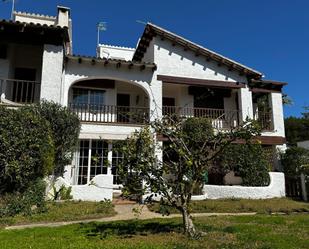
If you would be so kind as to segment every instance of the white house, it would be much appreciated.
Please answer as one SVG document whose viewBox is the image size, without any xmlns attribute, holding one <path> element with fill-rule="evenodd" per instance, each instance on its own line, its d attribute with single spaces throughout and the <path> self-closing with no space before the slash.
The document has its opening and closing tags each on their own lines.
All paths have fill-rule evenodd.
<svg viewBox="0 0 309 249">
<path fill-rule="evenodd" d="M 65 175 L 61 182 L 72 186 L 73 195 L 75 199 L 99 200 L 105 198 L 111 199 L 113 191 L 117 190 L 120 183 L 117 177 L 117 165 L 123 157 L 112 149 L 114 141 L 124 139 L 147 122 L 171 113 L 187 116 L 207 117 L 213 120 L 213 126 L 219 129 L 237 125 L 247 117 L 257 119 L 263 127 L 263 133 L 259 138 L 265 149 L 272 151 L 285 146 L 285 141 L 282 99 L 282 88 L 286 83 L 263 79 L 263 74 L 257 71 L 192 42 L 184 38 L 151 23 L 147 24 L 135 49 L 131 48 L 107 45 L 99 45 L 97 49 L 97 57 L 74 55 L 72 51 L 72 22 L 69 8 L 58 6 L 58 15 L 54 17 L 18 12 L 14 12 L 14 21 L 0 20 L 0 91 L 2 104 L 20 104 L 36 102 L 42 99 L 52 100 L 70 108 L 79 115 L 82 124 L 79 147 L 71 165 L 67 166 Z M 280 186 L 280 196 L 284 195 L 284 186 Z M 160 150 L 157 155 L 162 158 Z M 93 160 L 94 156 L 99 160 Z"/>
</svg>

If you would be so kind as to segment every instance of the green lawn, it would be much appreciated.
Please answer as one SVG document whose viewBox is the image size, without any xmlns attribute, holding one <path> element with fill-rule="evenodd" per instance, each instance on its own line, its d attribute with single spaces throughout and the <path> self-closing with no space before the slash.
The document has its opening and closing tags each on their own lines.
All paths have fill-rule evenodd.
<svg viewBox="0 0 309 249">
<path fill-rule="evenodd" d="M 35 214 L 31 216 L 24 216 L 18 215 L 14 217 L 4 218 L 0 218 L 0 229 L 1 226 L 17 224 L 23 224 L 43 222 L 66 221 L 106 217 L 115 215 L 115 212 L 113 206 L 110 202 L 78 202 L 68 201 L 66 202 L 48 202 L 47 205 L 48 211 L 44 213 L 39 214 Z"/>
<path fill-rule="evenodd" d="M 309 203 L 307 203 L 286 198 L 276 198 L 274 199 L 259 200 L 237 199 L 215 200 L 197 201 L 193 201 L 191 207 L 191 211 L 194 213 L 227 213 L 250 212 L 256 212 L 262 214 L 268 214 L 276 212 L 290 213 L 295 212 L 309 212 Z M 158 212 L 159 210 L 159 205 L 155 203 L 156 204 L 148 205 L 148 207 L 151 211 Z M 177 213 L 178 211 L 172 208 L 169 208 L 170 213 Z"/>
<path fill-rule="evenodd" d="M 104 223 L 98 223 L 78 224 L 55 228 L 39 228 L 20 230 L 0 230 L 0 249 L 15 249 L 30 248 L 34 249 L 55 248 L 59 249 L 64 248 L 107 248 L 111 249 L 132 248 L 160 248 L 164 249 L 173 248 L 210 248 L 233 249 L 245 248 L 252 249 L 309 249 L 309 215 L 302 214 L 294 215 L 266 215 L 230 217 L 204 217 L 196 218 L 195 222 L 200 229 L 208 234 L 196 240 L 189 239 L 181 234 L 181 219 L 157 219 L 142 221 L 135 220 Z"/>
</svg>

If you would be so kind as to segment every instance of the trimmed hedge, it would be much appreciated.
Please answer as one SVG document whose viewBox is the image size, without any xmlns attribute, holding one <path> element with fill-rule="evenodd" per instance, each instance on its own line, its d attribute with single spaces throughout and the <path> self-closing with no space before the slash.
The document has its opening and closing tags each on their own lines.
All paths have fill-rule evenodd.
<svg viewBox="0 0 309 249">
<path fill-rule="evenodd" d="M 9 109 L 0 106 L 0 176 L 0 193 L 23 192 L 34 182 L 39 178 L 42 178 L 51 173 L 53 169 L 54 165 L 55 150 L 51 130 L 49 124 L 45 119 L 25 108 L 16 109 Z"/>
</svg>

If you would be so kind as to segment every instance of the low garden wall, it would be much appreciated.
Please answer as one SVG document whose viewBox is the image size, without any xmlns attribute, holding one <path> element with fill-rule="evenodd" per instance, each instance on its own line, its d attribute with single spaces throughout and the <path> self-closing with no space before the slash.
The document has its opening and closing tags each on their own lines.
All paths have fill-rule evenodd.
<svg viewBox="0 0 309 249">
<path fill-rule="evenodd" d="M 54 185 L 58 191 L 63 184 L 66 188 L 71 187 L 71 193 L 73 200 L 92 201 L 99 201 L 107 199 L 108 200 L 112 200 L 113 192 L 113 177 L 108 175 L 97 175 L 92 179 L 90 184 L 84 185 L 70 185 L 63 177 L 59 177 L 54 184 Z M 53 198 L 53 188 L 51 185 L 51 179 L 48 180 L 47 195 L 48 198 Z"/>
<path fill-rule="evenodd" d="M 276 172 L 270 172 L 270 183 L 268 186 L 260 187 L 233 186 L 217 185 L 204 185 L 203 190 L 204 195 L 198 195 L 192 196 L 192 200 L 196 200 L 196 201 L 200 200 L 213 199 L 229 199 L 233 198 L 248 199 L 261 199 L 278 198 L 285 197 L 285 180 L 284 173 Z M 143 200 L 144 200 L 151 195 L 153 196 L 153 200 L 159 201 L 161 197 L 160 195 L 156 195 L 152 193 L 153 194 L 147 194 L 143 196 Z"/>
<path fill-rule="evenodd" d="M 240 198 L 247 199 L 261 199 L 276 198 L 285 197 L 285 180 L 284 173 L 276 172 L 270 172 L 270 182 L 269 186 L 259 187 L 234 186 L 210 185 L 204 185 L 203 189 L 204 195 L 197 196 L 193 196 L 192 200 L 215 199 Z"/>
</svg>

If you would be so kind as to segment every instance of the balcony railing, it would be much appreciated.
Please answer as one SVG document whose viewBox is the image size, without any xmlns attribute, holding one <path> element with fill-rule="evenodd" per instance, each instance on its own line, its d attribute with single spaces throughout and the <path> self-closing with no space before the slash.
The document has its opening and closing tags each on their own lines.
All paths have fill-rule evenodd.
<svg viewBox="0 0 309 249">
<path fill-rule="evenodd" d="M 40 82 L 33 81 L 29 81 L 13 79 L 0 79 L 0 95 L 5 94 L 5 99 L 18 103 L 31 103 L 39 101 L 40 95 Z"/>
<path fill-rule="evenodd" d="M 259 111 L 255 113 L 254 117 L 255 119 L 258 123 L 263 131 L 269 131 L 273 130 L 272 112 L 265 112 Z"/>
<path fill-rule="evenodd" d="M 69 107 L 73 112 L 77 114 L 82 122 L 108 123 L 134 124 L 145 124 L 149 122 L 149 108 L 143 107 L 133 107 L 123 106 L 105 105 L 83 104 L 79 104 L 69 103 Z"/>
<path fill-rule="evenodd" d="M 239 110 L 230 110 L 220 109 L 202 108 L 185 107 L 169 106 L 163 106 L 162 112 L 163 116 L 167 117 L 168 116 L 171 118 L 175 117 L 179 118 L 196 117 L 201 117 L 210 119 L 214 128 L 221 129 L 225 129 L 238 126 L 239 124 Z"/>
</svg>

